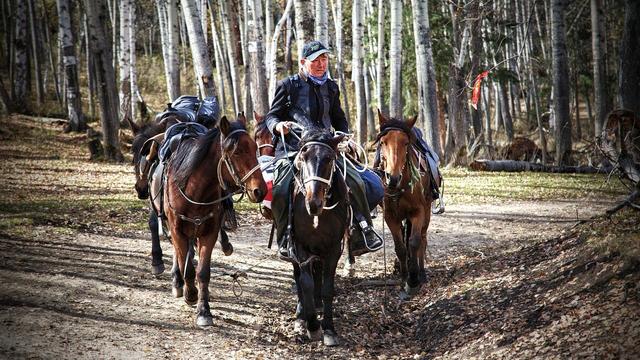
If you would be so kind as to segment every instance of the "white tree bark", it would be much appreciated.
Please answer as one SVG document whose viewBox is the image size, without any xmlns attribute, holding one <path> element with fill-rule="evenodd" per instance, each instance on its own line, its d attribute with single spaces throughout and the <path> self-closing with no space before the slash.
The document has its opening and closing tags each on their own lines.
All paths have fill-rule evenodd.
<svg viewBox="0 0 640 360">
<path fill-rule="evenodd" d="M 295 0 L 294 7 L 295 5 L 295 17 L 296 35 L 296 39 L 298 50 L 298 60 L 301 56 L 304 44 L 309 41 L 313 40 L 315 24 L 314 15 L 315 13 L 313 0 Z"/>
<path fill-rule="evenodd" d="M 385 0 L 378 0 L 378 19 L 377 17 L 378 35 L 377 61 L 376 96 L 378 106 L 383 113 L 388 114 L 388 108 L 384 100 L 384 95 L 385 63 L 385 53 L 384 49 L 385 39 L 385 12 L 384 8 Z"/>
<path fill-rule="evenodd" d="M 363 41 L 364 35 L 363 13 L 362 2 L 355 1 L 352 8 L 352 28 L 353 40 L 352 67 L 353 71 L 352 76 L 355 85 L 356 111 L 356 124 L 358 140 L 360 144 L 365 144 L 367 140 L 367 128 L 366 105 L 364 82 L 365 82 L 363 65 L 364 51 Z"/>
<path fill-rule="evenodd" d="M 120 21 L 119 44 L 119 89 L 120 111 L 120 119 L 124 119 L 128 117 L 132 120 L 135 119 L 131 115 L 132 102 L 131 91 L 131 71 L 130 67 L 131 55 L 131 19 L 130 12 L 133 5 L 133 0 L 120 0 L 120 5 L 119 9 Z"/>
<path fill-rule="evenodd" d="M 212 68 L 208 50 L 204 38 L 203 30 L 200 21 L 200 15 L 197 9 L 196 0 L 181 0 L 181 4 L 187 29 L 188 36 L 191 49 L 193 62 L 199 90 L 203 97 L 207 97 L 216 96 L 215 84 L 213 80 Z"/>
<path fill-rule="evenodd" d="M 328 47 L 329 46 L 328 42 L 329 38 L 328 31 L 328 9 L 326 0 L 315 0 L 315 39 L 321 42 L 324 46 Z"/>
<path fill-rule="evenodd" d="M 402 64 L 402 0 L 390 0 L 390 18 L 391 23 L 390 44 L 390 107 L 390 116 L 397 119 L 403 118 L 401 80 L 402 74 L 401 70 Z"/>
<path fill-rule="evenodd" d="M 231 89 L 233 97 L 234 107 L 235 113 L 239 113 L 242 108 L 240 97 L 240 91 L 236 60 L 234 52 L 235 46 L 232 42 L 232 35 L 230 27 L 230 21 L 228 15 L 227 1 L 220 1 L 220 11 L 223 33 L 225 41 L 223 48 L 226 48 L 226 56 L 228 60 L 230 74 L 231 76 Z M 213 9 L 213 4 L 211 1 L 210 5 Z"/>
<path fill-rule="evenodd" d="M 438 108 L 436 92 L 436 85 L 435 70 L 431 42 L 431 32 L 428 15 L 428 0 L 412 0 L 412 6 L 414 21 L 413 25 L 414 29 L 416 58 L 416 69 L 418 80 L 420 114 L 423 120 L 424 126 L 425 140 L 441 158 L 443 154 L 440 142 L 440 128 L 438 120 Z M 392 99 L 391 104 L 392 106 L 391 113 L 393 117 L 394 111 L 400 111 L 401 116 L 401 108 L 393 110 L 394 102 Z M 396 88 L 392 86 L 390 95 L 393 96 L 394 92 Z M 392 62 L 392 69 L 394 65 Z"/>
<path fill-rule="evenodd" d="M 251 96 L 251 86 L 249 66 L 248 37 L 248 23 L 247 19 L 249 18 L 248 11 L 248 1 L 254 1 L 252 0 L 243 0 L 243 16 L 238 15 L 239 20 L 241 23 L 241 41 L 243 68 L 243 88 L 244 86 L 243 96 L 245 108 L 245 114 L 253 114 L 253 102 Z"/>
<path fill-rule="evenodd" d="M 62 49 L 65 72 L 65 80 L 68 85 L 66 89 L 67 106 L 69 121 L 69 130 L 74 131 L 81 131 L 85 130 L 86 125 L 81 106 L 81 101 L 78 80 L 78 59 L 75 53 L 74 38 L 71 26 L 71 20 L 69 4 L 69 0 L 57 0 L 59 32 L 59 42 Z"/>
<path fill-rule="evenodd" d="M 293 0 L 287 0 L 286 6 L 282 15 L 280 19 L 277 23 L 275 27 L 269 48 L 267 60 L 268 67 L 269 81 L 268 100 L 271 104 L 275 94 L 275 90 L 277 79 L 277 48 L 279 36 L 281 32 L 282 26 L 286 23 L 289 16 L 290 11 L 293 4 Z"/>
<path fill-rule="evenodd" d="M 172 101 L 178 98 L 181 94 L 180 69 L 180 63 L 178 51 L 180 44 L 180 32 L 178 14 L 178 0 L 167 0 L 166 6 L 167 10 L 167 14 L 168 44 L 169 48 L 168 50 L 169 76 L 167 80 L 167 84 L 170 100 Z"/>
<path fill-rule="evenodd" d="M 331 0 L 332 6 L 331 5 L 335 28 L 336 54 L 337 59 L 336 62 L 336 70 L 342 99 L 344 104 L 343 108 L 346 116 L 347 122 L 351 124 L 350 108 L 348 98 L 348 93 L 346 87 L 346 83 L 343 66 L 344 57 L 343 54 L 343 47 L 342 6 L 342 0 Z"/>
<path fill-rule="evenodd" d="M 604 59 L 605 51 L 605 39 L 602 27 L 603 23 L 602 18 L 604 9 L 602 5 L 602 0 L 591 0 L 591 19 L 592 41 L 593 63 L 593 80 L 595 103 L 595 137 L 601 136 L 602 132 L 602 127 L 609 109 L 607 109 L 606 80 L 605 63 Z"/>
<path fill-rule="evenodd" d="M 131 104 L 131 112 L 132 120 L 136 119 L 136 110 L 144 106 L 144 101 L 138 87 L 137 82 L 136 57 L 136 5 L 134 1 L 132 1 L 130 11 L 130 32 L 129 34 L 130 38 L 129 42 L 130 48 L 130 69 L 131 95 L 132 99 Z"/>
<path fill-rule="evenodd" d="M 250 57 L 251 79 L 252 83 L 251 90 L 254 110 L 260 114 L 266 114 L 269 110 L 269 106 L 267 92 L 267 86 L 264 62 L 265 57 L 264 28 L 262 18 L 262 11 L 261 0 L 249 0 L 247 4 L 250 5 L 248 9 L 249 13 L 248 22 L 249 34 L 248 50 Z"/>
</svg>

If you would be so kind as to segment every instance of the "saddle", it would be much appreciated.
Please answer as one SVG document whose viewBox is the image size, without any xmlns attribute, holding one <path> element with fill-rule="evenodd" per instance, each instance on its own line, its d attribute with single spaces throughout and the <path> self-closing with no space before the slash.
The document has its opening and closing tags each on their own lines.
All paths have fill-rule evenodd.
<svg viewBox="0 0 640 360">
<path fill-rule="evenodd" d="M 156 116 L 156 122 L 160 122 L 165 118 L 171 115 L 176 117 L 183 122 L 196 122 L 201 124 L 208 128 L 212 128 L 217 124 L 220 108 L 218 103 L 215 97 L 210 97 L 200 100 L 197 96 L 187 95 L 182 95 L 171 104 L 167 104 L 167 109 Z"/>
<path fill-rule="evenodd" d="M 165 131 L 164 141 L 161 146 L 159 152 L 159 160 L 164 163 L 169 159 L 171 155 L 177 148 L 182 141 L 182 140 L 199 136 L 205 134 L 208 130 L 204 125 L 194 122 L 183 122 L 175 124 L 168 128 L 166 132 Z"/>
</svg>

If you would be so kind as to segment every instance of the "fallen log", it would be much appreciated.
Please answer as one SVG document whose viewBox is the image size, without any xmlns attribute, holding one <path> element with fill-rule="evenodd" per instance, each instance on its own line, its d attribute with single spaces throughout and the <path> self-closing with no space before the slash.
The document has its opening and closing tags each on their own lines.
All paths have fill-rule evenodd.
<svg viewBox="0 0 640 360">
<path fill-rule="evenodd" d="M 516 172 L 523 172 L 527 171 L 536 172 L 561 173 L 579 173 L 583 174 L 608 173 L 613 169 L 609 168 L 599 168 L 592 166 L 565 166 L 547 165 L 525 161 L 507 160 L 475 160 L 470 164 L 470 168 L 477 171 L 493 171 Z"/>
</svg>

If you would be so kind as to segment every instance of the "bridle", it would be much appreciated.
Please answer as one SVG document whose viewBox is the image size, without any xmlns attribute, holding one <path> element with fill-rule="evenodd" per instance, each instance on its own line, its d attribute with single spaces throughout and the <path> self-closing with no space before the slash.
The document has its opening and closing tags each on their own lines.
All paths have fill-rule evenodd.
<svg viewBox="0 0 640 360">
<path fill-rule="evenodd" d="M 235 183 L 235 186 L 239 188 L 239 189 L 236 193 L 242 192 L 243 194 L 246 193 L 246 189 L 245 182 L 257 171 L 261 169 L 261 168 L 259 163 L 250 170 L 241 178 L 238 176 L 237 172 L 230 159 L 229 151 L 222 150 L 222 155 L 218 163 L 217 169 L 218 177 L 219 182 L 223 190 L 228 190 L 228 187 L 222 176 L 222 163 L 224 162 L 229 172 Z M 228 138 L 235 134 L 239 133 L 243 133 L 247 134 L 247 131 L 244 129 L 236 129 L 227 135 L 225 138 Z"/>
<path fill-rule="evenodd" d="M 306 196 L 305 184 L 315 181 L 326 184 L 325 199 L 329 197 L 329 193 L 332 185 L 334 171 L 337 155 L 336 151 L 329 145 L 325 143 L 317 141 L 309 141 L 300 148 L 294 160 L 294 167 L 300 171 L 294 176 L 299 192 Z M 301 160 L 300 155 L 306 147 L 310 146 L 319 146 L 330 150 L 332 154 L 331 162 L 330 166 L 331 170 L 329 178 L 322 177 L 315 174 L 306 175 L 304 168 L 300 167 Z M 329 210 L 334 208 L 339 202 L 329 207 L 325 207 L 324 209 Z"/>
<path fill-rule="evenodd" d="M 398 186 L 402 181 L 404 172 L 408 162 L 410 161 L 410 151 L 412 145 L 408 144 L 406 149 L 405 160 L 400 171 L 400 177 L 398 182 Z M 386 127 L 378 136 L 378 141 L 390 131 L 400 131 L 405 134 L 410 138 L 409 134 L 403 129 L 398 127 Z M 389 178 L 390 174 L 384 169 L 380 166 L 382 172 L 384 176 L 385 183 L 388 183 Z M 379 142 L 378 147 L 381 148 L 381 142 Z M 381 161 L 382 164 L 382 158 Z"/>
</svg>

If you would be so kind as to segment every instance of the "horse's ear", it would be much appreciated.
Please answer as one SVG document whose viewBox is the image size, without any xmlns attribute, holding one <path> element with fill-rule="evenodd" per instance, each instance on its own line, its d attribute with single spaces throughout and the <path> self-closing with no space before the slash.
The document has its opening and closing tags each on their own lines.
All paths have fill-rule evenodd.
<svg viewBox="0 0 640 360">
<path fill-rule="evenodd" d="M 329 141 L 329 145 L 334 149 L 337 149 L 338 144 L 343 141 L 346 136 L 345 134 L 339 134 L 341 135 L 336 135 Z"/>
<path fill-rule="evenodd" d="M 384 115 L 380 109 L 378 107 L 378 118 L 380 127 L 382 127 L 388 120 L 388 118 L 384 116 Z"/>
<path fill-rule="evenodd" d="M 406 120 L 405 123 L 409 128 L 413 128 L 418 118 L 417 114 L 416 116 L 411 117 Z"/>
<path fill-rule="evenodd" d="M 237 120 L 244 126 L 242 127 L 246 127 L 246 117 L 244 113 L 245 112 L 241 112 L 239 114 L 238 112 Z"/>
<path fill-rule="evenodd" d="M 265 116 L 263 116 L 258 113 L 254 110 L 253 113 L 254 118 L 258 124 L 262 122 L 264 120 Z"/>
<path fill-rule="evenodd" d="M 132 121 L 130 117 L 126 116 L 128 117 L 125 117 L 135 136 L 136 135 L 140 132 L 140 127 L 135 124 L 136 123 Z"/>
<path fill-rule="evenodd" d="M 223 116 L 220 120 L 219 127 L 221 131 L 224 135 L 228 134 L 230 126 L 230 124 L 226 116 Z"/>
</svg>

